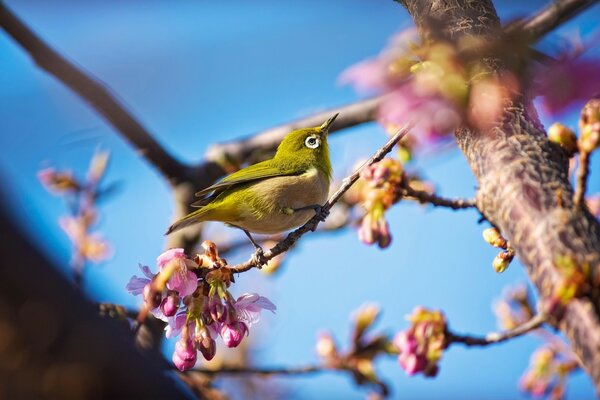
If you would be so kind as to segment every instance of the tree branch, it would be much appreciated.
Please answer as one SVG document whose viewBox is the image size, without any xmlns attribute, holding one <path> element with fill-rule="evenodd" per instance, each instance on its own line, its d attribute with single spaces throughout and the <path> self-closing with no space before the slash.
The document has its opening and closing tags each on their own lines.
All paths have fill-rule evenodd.
<svg viewBox="0 0 600 400">
<path fill-rule="evenodd" d="M 165 150 L 163 146 L 157 142 L 142 124 L 126 110 L 125 106 L 101 83 L 67 60 L 49 46 L 29 28 L 0 1 L 0 25 L 26 52 L 30 54 L 36 64 L 67 86 L 76 93 L 101 115 L 135 147 L 140 155 L 161 172 L 166 179 L 172 182 L 176 182 L 186 179 L 186 167 Z"/>
<path fill-rule="evenodd" d="M 576 184 L 574 196 L 574 202 L 575 206 L 580 207 L 585 204 L 585 194 L 587 190 L 588 176 L 589 172 L 590 158 L 590 153 L 585 151 L 580 151 L 579 160 L 579 167 L 577 171 L 576 180 Z"/>
<path fill-rule="evenodd" d="M 540 38 L 562 24 L 575 17 L 597 2 L 597 0 L 553 0 L 545 7 L 526 20 L 517 22 L 518 23 L 508 25 L 505 30 L 506 33 L 512 33 L 521 30 L 527 33 L 535 40 Z"/>
<path fill-rule="evenodd" d="M 326 215 L 331 208 L 358 179 L 363 168 L 371 165 L 383 159 L 384 156 L 389 153 L 392 149 L 408 132 L 408 127 L 406 126 L 397 131 L 397 133 L 384 145 L 364 164 L 352 174 L 343 180 L 340 187 L 328 200 L 322 207 L 322 211 L 321 215 Z M 302 226 L 289 234 L 287 237 L 272 248 L 264 253 L 264 260 L 267 261 L 291 248 L 303 234 L 309 231 L 314 231 L 321 221 L 320 215 L 316 215 Z M 228 268 L 235 272 L 240 273 L 259 266 L 256 260 L 253 258 L 245 262 Z"/>
<path fill-rule="evenodd" d="M 217 161 L 223 159 L 233 159 L 240 163 L 245 161 L 259 150 L 266 151 L 273 151 L 284 137 L 289 133 L 295 130 L 319 126 L 333 114 L 340 113 L 335 122 L 331 127 L 330 133 L 375 120 L 376 111 L 384 96 L 378 96 L 337 107 L 331 108 L 288 123 L 283 124 L 228 143 L 217 144 L 210 147 L 207 152 L 205 158 L 209 160 Z"/>
<path fill-rule="evenodd" d="M 310 374 L 324 371 L 328 369 L 320 365 L 306 365 L 308 366 L 294 367 L 263 368 L 247 366 L 235 367 L 223 367 L 218 369 L 196 368 L 185 372 L 185 374 L 192 374 L 199 373 L 207 375 L 230 374 L 245 374 L 268 375 L 297 375 Z"/>
<path fill-rule="evenodd" d="M 576 298 L 570 301 L 558 326 L 569 339 L 576 353 L 600 392 L 600 303 L 598 299 L 600 259 L 600 225 L 595 218 L 580 208 L 574 206 L 567 168 L 569 162 L 560 150 L 550 144 L 535 115 L 530 99 L 523 97 L 507 101 L 501 121 L 491 129 L 480 133 L 463 126 L 456 131 L 457 143 L 467 159 L 478 181 L 477 204 L 479 211 L 510 240 L 542 298 L 553 298 L 564 277 L 554 264 L 563 257 L 571 259 L 576 266 L 589 265 L 591 272 L 589 297 Z M 497 40 L 502 33 L 497 15 L 490 0 L 473 1 L 465 0 L 404 0 L 405 5 L 421 30 L 426 30 L 425 22 L 431 18 L 442 24 L 441 31 L 446 39 L 455 40 L 463 36 L 478 36 L 486 40 Z M 503 73 L 502 60 L 492 57 L 480 60 L 490 73 Z"/>
<path fill-rule="evenodd" d="M 526 322 L 518 326 L 513 329 L 502 332 L 497 332 L 489 333 L 484 337 L 478 337 L 467 335 L 462 335 L 456 334 L 450 331 L 446 331 L 446 344 L 447 346 L 453 343 L 460 343 L 470 347 L 471 346 L 486 346 L 503 342 L 516 337 L 521 336 L 539 328 L 546 322 L 545 317 L 541 314 L 536 315 Z"/>
<path fill-rule="evenodd" d="M 460 198 L 452 199 L 441 197 L 433 193 L 412 189 L 410 186 L 406 185 L 401 189 L 400 194 L 401 198 L 405 198 L 410 200 L 414 200 L 422 204 L 430 204 L 436 207 L 444 207 L 456 210 L 460 209 L 477 208 L 475 199 L 464 199 Z"/>
</svg>

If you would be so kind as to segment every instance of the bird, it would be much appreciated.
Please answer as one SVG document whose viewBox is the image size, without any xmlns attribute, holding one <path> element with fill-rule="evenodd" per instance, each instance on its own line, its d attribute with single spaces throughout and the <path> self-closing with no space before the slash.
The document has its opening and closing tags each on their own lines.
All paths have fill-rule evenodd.
<svg viewBox="0 0 600 400">
<path fill-rule="evenodd" d="M 286 135 L 279 145 L 273 158 L 243 168 L 227 176 L 218 182 L 196 193 L 201 198 L 190 206 L 199 208 L 173 223 L 167 230 L 167 235 L 180 229 L 197 223 L 209 221 L 218 221 L 243 230 L 256 250 L 256 255 L 260 257 L 263 253 L 262 249 L 253 238 L 251 233 L 273 235 L 287 231 L 304 224 L 316 214 L 323 220 L 322 206 L 327 199 L 332 173 L 327 137 L 330 127 L 339 114 L 338 112 L 320 126 L 296 130 Z"/>
</svg>

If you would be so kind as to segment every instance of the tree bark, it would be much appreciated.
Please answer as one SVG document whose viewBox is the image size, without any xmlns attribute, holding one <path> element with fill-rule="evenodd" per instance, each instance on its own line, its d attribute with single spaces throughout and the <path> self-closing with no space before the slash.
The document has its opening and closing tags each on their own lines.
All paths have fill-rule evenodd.
<svg viewBox="0 0 600 400">
<path fill-rule="evenodd" d="M 591 294 L 572 300 L 567 306 L 564 316 L 557 326 L 568 338 L 583 367 L 591 377 L 600 394 L 600 334 L 598 292 L 598 269 L 600 265 L 600 227 L 598 221 L 584 208 L 574 207 L 573 190 L 568 178 L 568 161 L 561 149 L 549 142 L 529 99 L 524 96 L 506 103 L 500 124 L 487 131 L 476 131 L 463 126 L 455 132 L 456 139 L 478 181 L 477 206 L 490 222 L 497 226 L 510 241 L 542 298 L 550 298 L 563 277 L 555 265 L 558 258 L 569 257 L 580 265 L 588 264 L 591 268 Z M 427 37 L 427 25 L 432 21 L 443 26 L 441 32 L 444 39 L 453 40 L 465 35 L 498 41 L 502 33 L 499 19 L 490 0 L 402 0 L 421 32 Z M 489 58 L 482 61 L 492 73 L 501 72 L 503 67 L 500 59 Z"/>
</svg>

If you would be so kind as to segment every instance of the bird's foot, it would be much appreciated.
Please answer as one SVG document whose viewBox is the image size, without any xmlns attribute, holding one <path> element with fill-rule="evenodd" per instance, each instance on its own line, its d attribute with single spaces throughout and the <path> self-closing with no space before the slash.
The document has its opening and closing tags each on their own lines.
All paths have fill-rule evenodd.
<svg viewBox="0 0 600 400">
<path fill-rule="evenodd" d="M 261 268 L 268 263 L 268 261 L 264 255 L 264 250 L 259 246 L 257 246 L 255 252 L 252 257 L 252 261 L 256 266 L 256 267 L 260 269 Z"/>
<path fill-rule="evenodd" d="M 311 205 L 299 208 L 293 210 L 295 211 L 314 210 L 316 215 L 321 222 L 322 222 L 329 216 L 330 212 L 329 210 L 325 210 L 322 205 L 317 204 L 313 204 L 315 205 Z"/>
</svg>

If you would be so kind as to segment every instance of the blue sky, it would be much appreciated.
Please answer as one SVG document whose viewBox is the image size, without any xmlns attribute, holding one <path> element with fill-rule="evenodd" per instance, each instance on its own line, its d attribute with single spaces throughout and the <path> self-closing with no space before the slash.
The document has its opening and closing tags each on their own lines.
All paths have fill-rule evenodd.
<svg viewBox="0 0 600 400">
<path fill-rule="evenodd" d="M 352 89 L 335 83 L 342 69 L 381 50 L 390 35 L 412 24 L 403 8 L 390 0 L 213 2 L 203 1 L 55 1 L 13 0 L 6 3 L 59 51 L 107 84 L 171 152 L 185 161 L 199 161 L 210 143 L 232 139 L 320 110 L 359 99 Z M 354 230 L 313 238 L 308 234 L 288 257 L 283 272 L 268 278 L 255 271 L 241 275 L 232 292 L 256 291 L 271 298 L 278 305 L 278 314 L 266 316 L 250 336 L 256 346 L 256 365 L 297 365 L 315 362 L 314 345 L 317 332 L 330 329 L 343 344 L 349 336 L 349 314 L 366 301 L 379 303 L 385 312 L 378 326 L 392 333 L 406 326 L 404 318 L 417 304 L 444 309 L 452 328 L 459 332 L 484 333 L 497 328 L 490 306 L 506 285 L 527 281 L 522 268 L 516 261 L 505 274 L 497 275 L 490 266 L 496 252 L 483 242 L 477 213 L 427 209 L 411 204 L 400 204 L 388 214 L 394 240 L 391 248 L 383 251 L 361 245 Z M 0 37 L 0 147 L 5 151 L 0 163 L 4 187 L 10 187 L 16 217 L 45 250 L 62 265 L 68 265 L 70 246 L 56 220 L 65 211 L 61 201 L 45 192 L 36 179 L 36 171 L 49 165 L 83 172 L 95 148 L 110 149 L 113 158 L 106 180 L 120 182 L 122 191 L 102 205 L 100 229 L 116 249 L 113 259 L 86 272 L 86 288 L 91 298 L 134 306 L 138 302 L 123 289 L 139 262 L 152 265 L 165 246 L 163 233 L 171 218 L 172 203 L 168 188 L 159 175 L 135 154 L 134 150 L 84 103 L 61 84 L 34 66 L 29 57 L 3 33 Z M 391 385 L 394 398 L 522 398 L 515 385 L 537 343 L 536 338 L 522 338 L 493 348 L 468 350 L 455 345 L 444 356 L 437 379 L 408 378 L 392 358 L 378 364 L 383 376 Z M 418 165 L 427 179 L 435 183 L 440 193 L 447 196 L 472 196 L 476 183 L 462 155 L 456 150 L 419 160 Z M 330 144 L 335 175 L 342 178 L 356 159 L 370 155 L 387 138 L 375 123 L 333 134 Z M 365 393 L 342 374 L 324 374 L 307 378 L 282 378 L 294 398 L 363 398 Z M 540 46 L 547 51 L 557 50 L 555 43 L 579 30 L 585 35 L 598 22 L 599 6 L 566 25 Z M 497 8 L 504 21 L 540 8 L 545 2 L 502 1 Z M 588 378 L 580 372 L 569 384 L 569 398 L 592 397 L 593 390 Z M 575 128 L 576 112 L 562 119 Z M 598 181 L 592 173 L 591 192 L 600 190 Z M 246 251 L 231 258 L 230 263 L 247 258 Z M 598 171 L 598 157 L 593 157 L 593 172 Z"/>
</svg>

